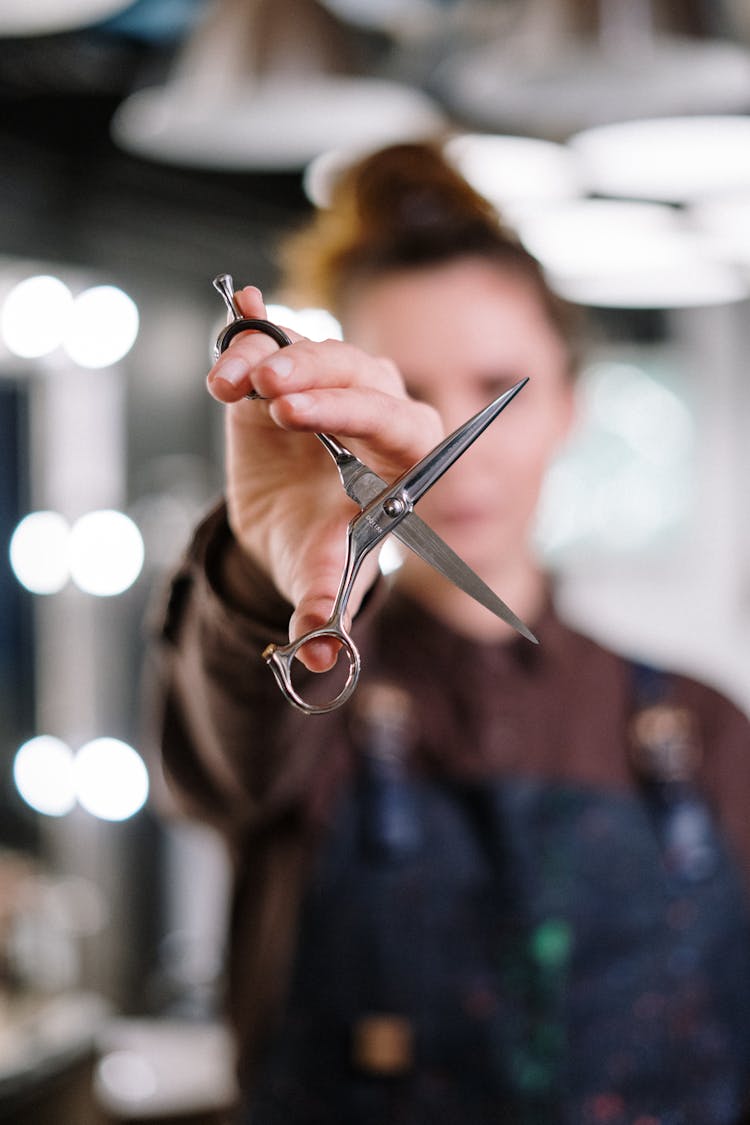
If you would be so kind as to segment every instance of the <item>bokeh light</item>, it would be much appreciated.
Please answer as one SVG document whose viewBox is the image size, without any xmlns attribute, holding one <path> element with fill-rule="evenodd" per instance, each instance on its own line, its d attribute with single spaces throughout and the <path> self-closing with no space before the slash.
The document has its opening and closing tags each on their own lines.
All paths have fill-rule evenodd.
<svg viewBox="0 0 750 1125">
<path fill-rule="evenodd" d="M 95 1085 L 105 1095 L 104 1100 L 114 1099 L 119 1103 L 131 1107 L 147 1102 L 158 1092 L 157 1075 L 152 1062 L 139 1052 L 125 1049 L 109 1051 L 96 1066 Z"/>
<path fill-rule="evenodd" d="M 62 341 L 71 312 L 73 297 L 67 286 L 60 279 L 47 275 L 38 275 L 26 279 L 15 286 L 5 299 L 0 316 L 0 329 L 5 344 L 12 353 L 22 358 L 34 358 L 48 354 L 56 349 Z"/>
<path fill-rule="evenodd" d="M 123 741 L 109 737 L 102 737 L 85 744 L 76 754 L 74 763 L 75 791 L 79 803 L 87 811 L 100 819 L 112 821 L 122 821 L 134 815 L 141 809 L 147 800 L 149 789 L 148 771 L 143 760 L 136 750 Z"/>
<path fill-rule="evenodd" d="M 70 812 L 75 804 L 76 796 L 74 774 L 74 756 L 67 744 L 58 738 L 48 735 L 40 735 L 24 743 L 16 752 L 13 765 L 13 775 L 16 788 L 25 802 L 36 811 L 49 816 L 60 817 Z"/>
<path fill-rule="evenodd" d="M 106 509 L 88 513 L 77 520 L 71 529 L 69 545 L 70 574 L 76 585 L 85 592 L 98 596 L 112 596 L 124 592 L 135 582 L 142 570 L 144 558 L 144 547 L 141 533 L 133 521 L 122 512 Z"/>
<path fill-rule="evenodd" d="M 128 353 L 137 338 L 139 323 L 138 307 L 127 294 L 115 286 L 103 285 L 87 289 L 75 298 L 63 342 L 64 347 L 69 356 L 81 366 L 89 368 L 102 368 L 116 363 Z"/>
<path fill-rule="evenodd" d="M 663 542 L 683 526 L 692 501 L 692 471 L 695 424 L 688 404 L 659 372 L 632 363 L 608 360 L 591 364 L 581 375 L 579 383 L 579 427 L 570 445 L 550 469 L 541 495 L 535 535 L 542 554 L 552 562 L 595 554 L 633 554 Z"/>
<path fill-rule="evenodd" d="M 525 245 L 542 263 L 554 287 L 566 298 L 583 305 L 618 308 L 674 308 L 722 304 L 744 299 L 748 293 L 748 282 L 731 263 L 718 257 L 711 245 L 686 222 L 684 216 L 664 204 L 612 199 L 586 199 L 563 202 L 526 215 L 518 223 L 519 236 Z"/>
<path fill-rule="evenodd" d="M 69 578 L 68 551 L 69 525 L 62 515 L 53 511 L 45 510 L 30 513 L 21 520 L 12 535 L 9 550 L 11 566 L 17 579 L 26 589 L 36 594 L 52 594 L 62 589 Z"/>
<path fill-rule="evenodd" d="M 343 339 L 343 333 L 340 323 L 331 313 L 324 309 L 312 307 L 297 309 L 281 304 L 268 304 L 267 309 L 268 318 L 272 321 L 301 334 L 309 339 L 317 341 L 323 341 L 327 339 Z"/>
<path fill-rule="evenodd" d="M 387 576 L 400 568 L 403 562 L 403 550 L 393 536 L 389 536 L 384 541 L 378 556 L 378 562 L 379 568 L 382 574 Z"/>
<path fill-rule="evenodd" d="M 578 164 L 570 150 L 561 144 L 539 138 L 509 135 L 467 133 L 454 136 L 445 144 L 445 154 L 474 188 L 490 200 L 504 218 L 515 222 L 524 214 L 551 203 L 574 198 L 582 194 Z"/>
</svg>

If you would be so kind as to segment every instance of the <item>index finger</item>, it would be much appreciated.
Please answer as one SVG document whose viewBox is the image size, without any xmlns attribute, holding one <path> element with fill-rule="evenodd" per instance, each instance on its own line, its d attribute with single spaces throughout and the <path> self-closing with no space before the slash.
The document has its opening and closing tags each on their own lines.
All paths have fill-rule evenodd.
<svg viewBox="0 0 750 1125">
<path fill-rule="evenodd" d="M 240 320 L 231 321 L 219 334 L 216 346 L 221 346 L 221 352 L 208 375 L 207 381 L 209 392 L 220 401 L 227 403 L 235 402 L 252 393 L 251 370 L 279 348 L 294 340 L 303 339 L 298 334 L 289 332 L 268 321 L 262 294 L 257 287 L 248 286 L 234 294 L 234 305 L 242 315 L 242 320 L 259 321 L 257 325 L 250 324 L 242 325 Z"/>
</svg>

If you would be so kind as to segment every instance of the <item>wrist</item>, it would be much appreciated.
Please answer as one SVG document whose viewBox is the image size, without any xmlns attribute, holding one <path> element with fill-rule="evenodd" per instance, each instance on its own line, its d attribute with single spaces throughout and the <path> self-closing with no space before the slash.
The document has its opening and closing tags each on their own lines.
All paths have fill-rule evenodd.
<svg viewBox="0 0 750 1125">
<path fill-rule="evenodd" d="M 257 623 L 274 630 L 285 629 L 292 611 L 290 603 L 281 595 L 268 574 L 243 548 L 232 532 L 225 513 L 222 527 L 207 552 L 205 562 L 208 580 L 218 595 L 230 610 L 251 618 Z"/>
</svg>

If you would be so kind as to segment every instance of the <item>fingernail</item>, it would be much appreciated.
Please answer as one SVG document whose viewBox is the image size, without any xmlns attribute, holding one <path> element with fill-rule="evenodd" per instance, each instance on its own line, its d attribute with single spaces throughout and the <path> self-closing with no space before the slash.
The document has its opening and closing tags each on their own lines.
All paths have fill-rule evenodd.
<svg viewBox="0 0 750 1125">
<path fill-rule="evenodd" d="M 270 368 L 279 378 L 286 379 L 291 373 L 294 367 L 292 359 L 285 355 L 280 354 L 272 356 L 266 363 L 266 366 Z"/>
<path fill-rule="evenodd" d="M 285 400 L 292 408 L 295 412 L 299 413 L 307 411 L 311 406 L 313 401 L 312 396 L 306 393 L 298 393 L 285 396 Z"/>
<path fill-rule="evenodd" d="M 248 372 L 246 364 L 241 359 L 231 357 L 223 361 L 216 369 L 215 376 L 221 378 L 232 385 L 237 386 L 243 382 L 247 377 Z"/>
<path fill-rule="evenodd" d="M 269 407 L 269 411 L 272 421 L 282 428 L 288 428 L 288 425 L 280 414 L 279 407 L 282 402 L 296 414 L 301 415 L 307 412 L 313 406 L 313 400 L 312 396 L 306 393 L 298 393 L 284 396 L 277 400 L 270 403 Z"/>
</svg>

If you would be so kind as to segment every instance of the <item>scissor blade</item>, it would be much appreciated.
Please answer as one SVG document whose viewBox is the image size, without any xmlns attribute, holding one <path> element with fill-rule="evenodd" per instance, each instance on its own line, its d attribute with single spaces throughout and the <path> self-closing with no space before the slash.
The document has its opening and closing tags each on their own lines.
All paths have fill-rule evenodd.
<svg viewBox="0 0 750 1125">
<path fill-rule="evenodd" d="M 490 610 L 533 643 L 538 643 L 537 639 L 522 621 L 483 581 L 415 512 L 411 512 L 393 529 L 393 534 L 420 557 L 459 588 Z"/>
<path fill-rule="evenodd" d="M 471 445 L 524 386 L 528 382 L 528 378 L 524 378 L 459 427 L 415 465 L 401 476 L 392 486 L 394 494 L 399 492 L 407 496 L 414 505 L 424 494 Z"/>
</svg>

